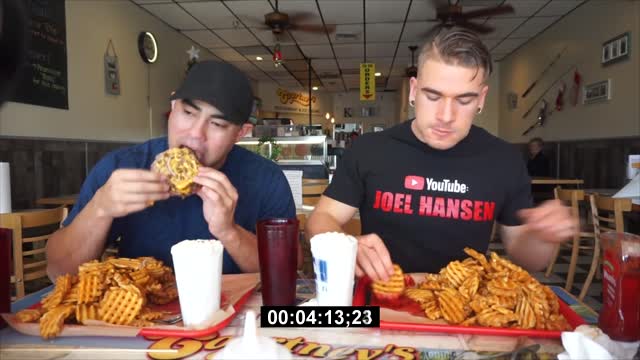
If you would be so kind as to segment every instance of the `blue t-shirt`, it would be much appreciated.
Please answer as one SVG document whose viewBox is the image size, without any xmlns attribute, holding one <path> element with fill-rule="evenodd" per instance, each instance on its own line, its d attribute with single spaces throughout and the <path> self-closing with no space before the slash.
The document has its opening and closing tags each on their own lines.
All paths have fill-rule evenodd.
<svg viewBox="0 0 640 360">
<path fill-rule="evenodd" d="M 126 257 L 152 256 L 171 266 L 172 262 L 170 251 L 171 246 L 185 239 L 213 239 L 202 211 L 202 201 L 199 196 L 193 195 L 185 198 L 174 197 L 158 202 L 146 209 L 114 220 L 106 241 L 111 242 L 120 237 L 119 256 Z M 239 194 L 235 215 L 235 223 L 254 234 L 257 221 L 264 218 L 275 217 L 293 218 L 296 214 L 294 200 L 286 178 L 278 165 L 237 145 L 232 148 L 220 171 L 226 175 Z M 86 205 L 98 189 L 105 184 L 114 170 L 121 168 L 138 168 L 149 169 L 157 154 L 168 149 L 167 137 L 150 140 L 144 143 L 111 152 L 98 162 L 84 182 L 77 201 L 64 223 L 66 227 Z M 223 261 L 223 273 L 239 273 L 240 269 L 225 250 Z"/>
</svg>

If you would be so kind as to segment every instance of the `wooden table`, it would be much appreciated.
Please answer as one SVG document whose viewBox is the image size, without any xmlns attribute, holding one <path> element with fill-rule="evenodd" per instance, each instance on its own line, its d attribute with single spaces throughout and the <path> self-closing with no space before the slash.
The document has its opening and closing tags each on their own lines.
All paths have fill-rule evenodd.
<svg viewBox="0 0 640 360">
<path fill-rule="evenodd" d="M 355 354 L 360 359 L 371 358 L 382 359 L 385 351 L 391 356 L 395 351 L 407 354 L 413 354 L 415 359 L 433 358 L 438 354 L 442 358 L 454 358 L 464 352 L 503 352 L 534 344 L 541 345 L 540 353 L 545 353 L 542 358 L 552 358 L 563 350 L 560 340 L 535 338 L 452 334 L 382 330 L 378 329 L 356 328 L 339 329 L 335 328 L 260 328 L 260 334 L 272 338 L 290 348 L 297 359 L 311 359 L 335 357 L 340 358 L 337 354 L 342 353 L 344 358 L 354 359 Z M 258 313 L 262 303 L 260 293 L 255 293 L 231 324 L 217 334 L 192 340 L 177 338 L 161 338 L 149 339 L 139 338 L 79 337 L 59 338 L 46 342 L 37 337 L 22 335 L 9 328 L 0 330 L 0 356 L 3 360 L 28 358 L 49 359 L 179 359 L 183 358 L 198 359 L 210 358 L 212 351 L 224 347 L 228 338 L 241 335 L 246 309 L 252 309 Z M 585 306 L 579 313 L 584 313 L 593 321 L 594 312 L 558 286 L 552 289 L 568 304 Z M 29 306 L 39 299 L 42 294 L 51 289 L 46 288 L 13 304 L 13 311 Z M 312 296 L 303 279 L 298 281 L 298 298 L 306 298 Z"/>
<path fill-rule="evenodd" d="M 44 205 L 67 206 L 73 206 L 77 200 L 78 194 L 73 194 L 71 195 L 65 195 L 57 197 L 39 198 L 41 199 L 36 200 L 36 204 L 40 205 Z"/>
<path fill-rule="evenodd" d="M 536 177 L 537 178 L 532 178 L 531 183 L 535 185 L 582 185 L 584 184 L 584 180 L 580 179 L 563 179 Z"/>
<path fill-rule="evenodd" d="M 584 189 L 585 195 L 585 201 L 589 201 L 588 195 L 592 194 L 597 194 L 603 196 L 611 197 L 612 196 L 620 190 L 621 189 L 609 188 L 594 188 L 592 189 Z M 640 204 L 637 204 L 633 203 L 632 206 L 632 212 L 640 212 Z"/>
</svg>

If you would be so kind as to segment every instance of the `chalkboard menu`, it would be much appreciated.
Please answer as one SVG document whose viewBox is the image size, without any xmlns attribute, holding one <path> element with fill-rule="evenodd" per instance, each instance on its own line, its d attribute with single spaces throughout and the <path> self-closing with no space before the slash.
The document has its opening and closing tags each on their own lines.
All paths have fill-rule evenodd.
<svg viewBox="0 0 640 360">
<path fill-rule="evenodd" d="M 30 104 L 64 109 L 68 109 L 68 93 L 66 37 L 65 6 L 65 0 L 24 0 L 29 18 L 29 28 L 28 35 L 29 45 L 27 55 L 27 62 L 24 66 L 12 101 Z"/>
</svg>

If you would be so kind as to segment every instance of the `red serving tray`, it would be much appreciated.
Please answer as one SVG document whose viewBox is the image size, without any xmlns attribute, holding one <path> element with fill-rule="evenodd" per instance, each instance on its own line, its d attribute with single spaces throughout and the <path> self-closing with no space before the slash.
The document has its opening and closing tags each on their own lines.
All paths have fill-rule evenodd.
<svg viewBox="0 0 640 360">
<path fill-rule="evenodd" d="M 390 321 L 384 320 L 381 315 L 380 324 L 380 329 L 433 332 L 456 334 L 490 335 L 505 336 L 523 336 L 543 338 L 560 338 L 562 331 L 528 329 L 506 328 L 483 327 L 477 326 L 464 326 L 444 324 L 418 323 Z M 377 305 L 379 304 L 367 304 L 367 297 L 369 294 L 371 279 L 364 277 L 357 282 L 353 301 L 354 306 Z M 584 319 L 577 314 L 564 302 L 558 299 L 560 312 L 565 318 L 573 330 L 580 325 L 585 324 Z M 384 307 L 384 305 L 379 306 Z"/>
<path fill-rule="evenodd" d="M 251 296 L 259 283 L 259 274 L 250 274 L 223 275 L 221 301 L 221 309 L 225 309 L 229 306 L 233 307 L 234 311 L 222 320 L 208 328 L 197 330 L 186 329 L 176 325 L 141 328 L 128 326 L 108 325 L 87 325 L 65 324 L 60 337 L 71 336 L 107 336 L 124 337 L 147 336 L 172 337 L 183 337 L 196 338 L 211 335 L 225 328 L 235 317 Z M 39 323 L 24 323 L 18 322 L 14 314 L 1 314 L 6 322 L 15 330 L 25 335 L 39 336 Z M 170 313 L 169 317 L 180 313 L 179 301 L 175 300 L 169 304 L 151 307 L 155 310 L 164 310 Z M 29 308 L 41 307 L 41 303 L 37 303 Z"/>
</svg>

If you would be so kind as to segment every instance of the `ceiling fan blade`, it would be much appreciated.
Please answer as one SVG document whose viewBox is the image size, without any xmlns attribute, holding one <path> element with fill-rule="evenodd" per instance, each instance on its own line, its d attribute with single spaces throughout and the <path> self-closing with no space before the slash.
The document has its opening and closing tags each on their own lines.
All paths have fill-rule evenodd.
<svg viewBox="0 0 640 360">
<path fill-rule="evenodd" d="M 451 3 L 447 0 L 431 0 L 431 4 L 432 3 L 434 8 L 436 9 L 441 8 L 445 8 L 449 6 L 450 4 Z"/>
<path fill-rule="evenodd" d="M 298 12 L 294 13 L 289 13 L 288 15 L 290 24 L 303 23 L 316 17 L 317 16 L 313 13 L 309 12 Z"/>
<path fill-rule="evenodd" d="M 487 25 L 474 23 L 466 21 L 460 21 L 455 25 L 466 28 L 480 34 L 486 34 L 491 32 L 494 31 L 494 27 Z"/>
<path fill-rule="evenodd" d="M 514 13 L 514 8 L 510 5 L 504 5 L 500 6 L 470 11 L 462 13 L 461 17 L 466 18 L 464 19 L 469 19 L 477 17 L 482 17 L 495 16 Z"/>
<path fill-rule="evenodd" d="M 323 33 L 326 31 L 330 33 L 334 32 L 335 30 L 335 26 L 331 25 L 327 25 L 326 28 L 322 25 L 301 25 L 291 24 L 289 28 L 290 30 L 307 32 L 312 33 Z"/>
</svg>

